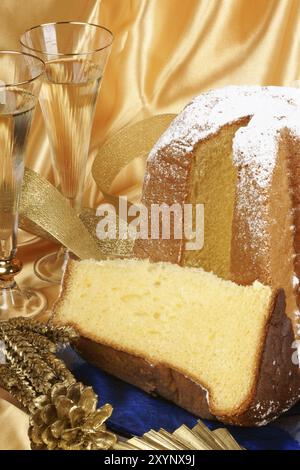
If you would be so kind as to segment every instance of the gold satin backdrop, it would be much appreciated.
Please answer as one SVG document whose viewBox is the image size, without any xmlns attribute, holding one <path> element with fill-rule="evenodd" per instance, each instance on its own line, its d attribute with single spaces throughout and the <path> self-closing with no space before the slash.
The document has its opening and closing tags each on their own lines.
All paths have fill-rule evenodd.
<svg viewBox="0 0 300 470">
<path fill-rule="evenodd" d="M 109 28 L 116 36 L 98 102 L 92 136 L 84 205 L 94 206 L 102 199 L 90 175 L 90 168 L 99 146 L 112 134 L 126 125 L 155 114 L 166 113 L 177 113 L 191 98 L 205 90 L 230 84 L 291 85 L 300 78 L 300 0 L 42 0 L 0 0 L 0 49 L 19 49 L 18 40 L 22 32 L 34 25 L 46 22 L 68 20 L 87 21 L 101 24 Z M 6 401 L 0 399 L 0 449 L 29 449 L 29 443 L 26 435 L 27 417 Z M 27 166 L 47 177 L 53 182 L 50 153 L 39 108 L 32 128 L 26 161 Z M 19 250 L 19 255 L 26 264 L 20 282 L 34 283 L 47 294 L 50 303 L 57 295 L 57 288 L 49 286 L 37 280 L 32 271 L 32 261 L 52 248 L 49 242 L 42 241 Z M 143 172 L 142 164 L 137 162 L 120 175 L 113 187 L 115 193 L 135 193 L 139 188 Z"/>
</svg>

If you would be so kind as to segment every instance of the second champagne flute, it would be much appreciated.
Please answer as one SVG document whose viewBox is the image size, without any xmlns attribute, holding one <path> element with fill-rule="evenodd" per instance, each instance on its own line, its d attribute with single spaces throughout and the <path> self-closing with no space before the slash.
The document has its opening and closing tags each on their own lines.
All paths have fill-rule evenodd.
<svg viewBox="0 0 300 470">
<path fill-rule="evenodd" d="M 81 207 L 92 126 L 96 103 L 104 70 L 110 51 L 113 40 L 113 34 L 105 28 L 94 24 L 74 22 L 59 22 L 40 25 L 32 28 L 24 33 L 21 38 L 22 50 L 40 57 L 46 63 L 45 78 L 40 94 L 40 103 L 51 147 L 56 177 L 56 183 L 65 197 L 69 200 L 70 204 L 79 214 Z M 60 283 L 62 275 L 62 268 L 66 258 L 67 252 L 63 249 L 57 253 L 53 253 L 42 258 L 36 262 L 35 267 L 36 274 L 42 279 L 55 283 Z"/>
</svg>

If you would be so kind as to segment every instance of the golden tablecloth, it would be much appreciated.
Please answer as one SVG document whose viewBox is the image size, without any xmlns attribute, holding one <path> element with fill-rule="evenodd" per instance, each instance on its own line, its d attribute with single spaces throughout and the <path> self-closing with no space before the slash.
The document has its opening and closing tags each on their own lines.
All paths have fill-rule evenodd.
<svg viewBox="0 0 300 470">
<path fill-rule="evenodd" d="M 34 25 L 50 21 L 69 20 L 86 21 L 103 24 L 114 32 L 115 40 L 98 103 L 92 137 L 84 202 L 84 206 L 93 206 L 102 199 L 90 175 L 90 167 L 99 146 L 108 136 L 128 124 L 157 113 L 176 113 L 194 96 L 207 89 L 231 84 L 294 85 L 300 74 L 300 0 L 82 0 L 1 0 L 0 11 L 0 49 L 18 49 L 18 39 L 23 31 Z M 28 449 L 29 445 L 26 435 L 27 417 L 12 405 L 0 399 L 0 449 Z M 30 167 L 53 180 L 49 148 L 40 111 L 37 111 L 30 138 L 26 163 Z M 53 248 L 48 242 L 38 241 L 19 250 L 19 255 L 26 264 L 19 281 L 42 289 L 49 299 L 49 307 L 59 290 L 37 280 L 32 271 L 32 261 Z M 116 193 L 133 187 L 140 182 L 143 170 L 139 162 L 124 171 L 113 188 Z"/>
</svg>

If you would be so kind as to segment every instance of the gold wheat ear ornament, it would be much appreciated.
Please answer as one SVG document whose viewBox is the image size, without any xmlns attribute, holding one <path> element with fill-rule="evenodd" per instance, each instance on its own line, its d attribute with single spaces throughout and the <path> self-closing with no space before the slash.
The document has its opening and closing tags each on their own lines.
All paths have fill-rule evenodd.
<svg viewBox="0 0 300 470">
<path fill-rule="evenodd" d="M 78 336 L 74 329 L 67 327 L 57 327 L 40 323 L 36 321 L 18 318 L 0 323 L 0 386 L 9 392 L 20 404 L 23 409 L 30 415 L 29 437 L 32 449 L 65 450 L 108 450 L 116 444 L 117 437 L 106 429 L 105 423 L 112 413 L 112 406 L 107 404 L 97 409 L 98 398 L 92 388 L 85 386 L 77 381 L 61 360 L 55 356 L 59 345 L 68 343 L 75 340 Z"/>
</svg>

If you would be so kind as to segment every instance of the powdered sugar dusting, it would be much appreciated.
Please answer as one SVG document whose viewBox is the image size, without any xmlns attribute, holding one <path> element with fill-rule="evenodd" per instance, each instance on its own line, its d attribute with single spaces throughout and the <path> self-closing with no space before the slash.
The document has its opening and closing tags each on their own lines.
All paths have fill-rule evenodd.
<svg viewBox="0 0 300 470">
<path fill-rule="evenodd" d="M 184 155 L 190 154 L 200 140 L 218 132 L 222 126 L 248 116 L 251 120 L 248 126 L 240 129 L 235 137 L 233 145 L 234 163 L 240 168 L 237 206 L 246 209 L 248 218 L 253 250 L 257 250 L 258 256 L 267 249 L 264 235 L 266 231 L 266 198 L 264 188 L 268 187 L 275 164 L 278 147 L 278 138 L 284 123 L 291 128 L 291 123 L 286 121 L 300 105 L 300 90 L 293 88 L 271 87 L 228 87 L 223 89 L 208 92 L 194 99 L 174 121 L 166 132 L 161 137 L 149 155 L 149 161 L 155 158 L 159 150 L 168 146 L 172 155 L 178 163 Z M 292 119 L 294 133 L 300 135 L 297 128 L 300 119 Z M 166 166 L 165 172 L 170 172 L 170 167 Z M 165 168 L 161 165 L 161 171 Z M 247 192 L 242 188 L 248 188 Z"/>
<path fill-rule="evenodd" d="M 167 179 L 173 167 L 170 162 L 170 154 L 175 164 L 174 178 L 179 175 L 180 167 L 192 152 L 196 144 L 203 139 L 218 132 L 223 126 L 237 121 L 248 116 L 250 121 L 246 127 L 241 127 L 236 134 L 233 143 L 233 161 L 239 170 L 236 206 L 244 214 L 247 225 L 248 241 L 252 245 L 253 256 L 259 258 L 268 249 L 266 233 L 268 220 L 267 213 L 268 209 L 267 205 L 268 191 L 276 161 L 281 130 L 286 127 L 296 136 L 300 136 L 300 90 L 296 88 L 272 87 L 241 87 L 232 86 L 207 92 L 194 99 L 173 122 L 154 147 L 148 158 L 149 163 L 155 160 L 161 150 L 168 147 L 169 162 L 160 157 L 159 169 L 160 175 Z M 237 236 L 243 238 L 244 234 L 240 232 Z"/>
<path fill-rule="evenodd" d="M 286 109 L 283 113 L 286 117 L 287 113 L 286 110 L 296 106 L 300 104 L 300 90 L 294 88 L 272 87 L 260 87 L 254 86 L 244 87 L 231 86 L 222 89 L 212 90 L 197 97 L 181 112 L 168 129 L 161 137 L 150 153 L 149 158 L 151 160 L 156 157 L 157 152 L 167 146 L 171 148 L 173 155 L 179 157 L 191 152 L 197 143 L 210 135 L 217 133 L 224 125 L 239 120 L 244 117 L 261 115 L 262 119 L 267 113 L 272 114 L 276 107 L 282 109 L 276 113 L 282 113 L 284 103 Z"/>
<path fill-rule="evenodd" d="M 288 128 L 294 135 L 300 136 L 300 102 L 299 108 L 289 104 L 283 103 L 280 104 L 276 103 L 271 111 L 267 109 L 263 114 L 260 112 L 253 116 L 247 127 L 243 127 L 238 130 L 233 141 L 233 158 L 234 164 L 238 167 L 246 166 L 251 168 L 252 177 L 254 178 L 259 188 L 266 188 L 269 184 L 276 162 L 278 150 L 278 145 L 281 133 L 284 128 Z"/>
<path fill-rule="evenodd" d="M 161 137 L 152 150 L 148 158 L 149 163 L 155 159 L 159 151 L 167 147 L 177 166 L 182 161 L 184 156 L 191 154 L 196 144 L 203 139 L 218 132 L 222 127 L 249 116 L 250 121 L 248 125 L 239 129 L 233 141 L 233 162 L 239 169 L 239 176 L 237 194 L 237 208 L 246 211 L 249 232 L 253 250 L 259 257 L 262 252 L 267 250 L 265 233 L 267 228 L 267 189 L 270 184 L 277 157 L 279 139 L 283 128 L 287 128 L 296 136 L 300 136 L 300 90 L 296 88 L 272 87 L 241 87 L 232 86 L 207 92 L 194 99 L 173 122 L 169 128 Z M 170 165 L 160 165 L 161 171 L 170 172 Z"/>
<path fill-rule="evenodd" d="M 273 172 L 277 161 L 278 149 L 283 129 L 287 129 L 300 139 L 300 109 L 299 105 L 284 102 L 273 106 L 273 110 L 266 110 L 263 116 L 259 113 L 253 117 L 247 127 L 240 128 L 237 132 L 233 141 L 233 161 L 239 170 L 236 195 L 236 209 L 247 222 L 248 245 L 252 248 L 253 258 L 257 261 L 268 249 L 268 240 L 267 233 L 270 217 L 268 217 L 269 209 L 269 188 L 271 184 Z"/>
</svg>

